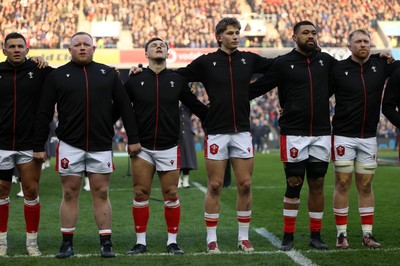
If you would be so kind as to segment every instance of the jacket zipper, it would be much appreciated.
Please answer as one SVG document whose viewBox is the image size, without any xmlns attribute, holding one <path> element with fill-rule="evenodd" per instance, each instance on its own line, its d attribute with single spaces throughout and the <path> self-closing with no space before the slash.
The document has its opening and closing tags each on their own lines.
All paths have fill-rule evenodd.
<svg viewBox="0 0 400 266">
<path fill-rule="evenodd" d="M 234 92 L 233 76 L 232 67 L 232 59 L 230 54 L 229 57 L 229 67 L 230 73 L 231 91 L 232 108 L 233 114 L 233 120 L 234 128 L 235 132 L 237 132 L 236 117 L 235 107 Z"/>
<path fill-rule="evenodd" d="M 310 66 L 310 60 L 311 59 L 307 58 L 308 69 L 310 81 L 310 116 L 310 123 L 309 128 L 310 130 L 309 133 L 311 137 L 313 134 L 313 118 L 314 114 L 313 109 L 313 89 L 312 76 Z"/>
<path fill-rule="evenodd" d="M 158 74 L 156 74 L 156 126 L 154 135 L 154 139 L 153 150 L 157 149 L 156 148 L 156 144 L 158 132 L 158 127 L 159 109 L 159 83 Z"/>
<path fill-rule="evenodd" d="M 363 74 L 363 65 L 361 65 L 360 72 L 362 82 L 363 86 L 364 100 L 364 106 L 363 119 L 361 131 L 361 138 L 365 137 L 364 136 L 364 132 L 366 117 L 367 102 L 366 93 L 366 89 L 365 82 Z"/>
<path fill-rule="evenodd" d="M 16 123 L 17 117 L 16 119 L 17 111 L 17 70 L 15 67 L 14 74 L 14 109 L 13 116 L 14 114 L 13 129 L 13 135 L 12 146 L 12 150 L 15 150 L 16 148 Z"/>
<path fill-rule="evenodd" d="M 86 151 L 90 150 L 89 149 L 89 122 L 90 124 L 89 115 L 89 95 L 88 80 L 86 68 L 84 65 L 83 70 L 85 75 L 86 87 Z"/>
</svg>

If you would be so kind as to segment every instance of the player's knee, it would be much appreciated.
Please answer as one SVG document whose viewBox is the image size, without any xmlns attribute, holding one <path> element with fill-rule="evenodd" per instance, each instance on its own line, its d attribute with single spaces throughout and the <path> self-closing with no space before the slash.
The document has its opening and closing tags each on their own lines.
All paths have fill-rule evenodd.
<svg viewBox="0 0 400 266">
<path fill-rule="evenodd" d="M 354 168 L 354 161 L 348 160 L 340 161 L 336 160 L 335 162 L 334 160 L 334 168 L 335 172 L 342 173 L 352 173 Z"/>
<path fill-rule="evenodd" d="M 297 176 L 289 176 L 291 177 L 287 177 L 287 182 L 288 186 L 293 187 L 297 187 L 302 185 L 303 183 L 303 177 Z"/>
<path fill-rule="evenodd" d="M 346 176 L 340 174 L 335 176 L 335 190 L 342 193 L 345 192 L 347 192 L 349 190 L 351 182 L 351 175 L 350 178 L 347 174 Z"/>
<path fill-rule="evenodd" d="M 355 164 L 355 172 L 361 174 L 373 175 L 374 174 L 377 167 L 377 164 L 375 163 L 371 163 L 369 164 L 363 163 L 356 161 Z"/>
<path fill-rule="evenodd" d="M 307 178 L 316 179 L 323 177 L 326 175 L 329 163 L 327 162 L 311 162 L 307 163 Z"/>
<path fill-rule="evenodd" d="M 250 194 L 251 192 L 251 180 L 249 179 L 246 180 L 238 182 L 238 189 L 240 194 Z"/>
<path fill-rule="evenodd" d="M 177 198 L 178 190 L 177 186 L 172 186 L 168 188 L 164 191 L 163 192 L 163 197 L 169 199 L 173 199 Z"/>
<path fill-rule="evenodd" d="M 216 181 L 210 181 L 209 179 L 208 188 L 208 192 L 215 195 L 218 194 L 220 194 L 222 187 L 222 182 Z"/>
<path fill-rule="evenodd" d="M 288 181 L 287 184 L 285 195 L 285 198 L 289 198 L 293 199 L 294 198 L 299 199 L 300 197 L 301 185 L 293 186 L 290 185 Z"/>
<path fill-rule="evenodd" d="M 143 201 L 148 200 L 150 193 L 151 192 L 144 188 L 140 188 L 136 187 L 134 189 L 134 196 L 135 200 L 139 201 Z"/>
</svg>

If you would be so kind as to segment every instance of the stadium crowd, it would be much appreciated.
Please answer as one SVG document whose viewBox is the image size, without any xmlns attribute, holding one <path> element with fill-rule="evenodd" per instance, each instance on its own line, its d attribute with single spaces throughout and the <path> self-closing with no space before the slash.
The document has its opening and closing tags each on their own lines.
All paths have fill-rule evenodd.
<svg viewBox="0 0 400 266">
<path fill-rule="evenodd" d="M 26 37 L 28 48 L 65 48 L 69 45 L 70 38 L 77 30 L 79 11 L 79 6 L 80 0 L 52 0 L 48 1 L 42 0 L 25 0 L 21 1 L 1 1 L 0 6 L 0 43 L 3 48 L 3 42 L 6 35 L 11 32 L 16 31 L 22 34 Z"/>
<path fill-rule="evenodd" d="M 261 14 L 276 14 L 275 32 L 268 32 L 264 38 L 254 38 L 250 40 L 242 40 L 242 46 L 273 47 L 290 47 L 294 45 L 290 38 L 293 25 L 299 18 L 306 18 L 316 23 L 320 33 L 319 40 L 321 47 L 344 47 L 350 30 L 357 28 L 365 28 L 370 32 L 375 32 L 378 20 L 400 20 L 400 6 L 399 1 L 382 0 L 342 0 L 322 1 L 314 0 L 310 1 L 302 0 L 297 1 L 287 0 L 247 0 L 247 2 L 237 0 L 231 1 L 203 0 L 192 1 L 186 0 L 156 1 L 140 0 L 133 1 L 123 0 L 89 0 L 79 1 L 54 0 L 44 1 L 23 0 L 21 1 L 0 1 L 0 47 L 6 35 L 12 31 L 17 31 L 26 36 L 28 48 L 64 48 L 68 45 L 71 35 L 76 32 L 81 18 L 90 21 L 120 21 L 123 30 L 131 30 L 133 47 L 137 48 L 142 47 L 148 36 L 155 35 L 168 40 L 171 47 L 217 47 L 214 35 L 214 26 L 223 14 L 240 14 L 244 7 L 243 3 L 250 8 L 250 12 Z M 279 108 L 276 90 L 251 102 L 251 116 L 253 128 L 258 132 L 263 132 L 257 129 L 266 125 L 271 128 L 270 140 L 277 136 Z M 378 131 L 378 137 L 397 137 L 397 132 L 394 126 L 382 115 Z M 192 86 L 196 89 L 198 97 L 204 102 L 208 102 L 207 96 L 201 84 L 193 82 Z M 199 119 L 193 118 L 193 129 L 199 138 L 205 136 Z M 120 142 L 126 139 L 123 128 L 117 127 L 115 141 Z M 102 47 L 108 47 L 106 43 L 102 43 Z M 393 38 L 392 45 L 397 42 Z"/>
</svg>

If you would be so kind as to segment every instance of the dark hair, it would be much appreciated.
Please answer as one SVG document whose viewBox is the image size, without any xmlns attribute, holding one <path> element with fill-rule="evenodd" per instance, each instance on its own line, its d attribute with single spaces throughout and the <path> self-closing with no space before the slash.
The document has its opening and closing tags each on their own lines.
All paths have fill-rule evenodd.
<svg viewBox="0 0 400 266">
<path fill-rule="evenodd" d="M 4 44 L 6 44 L 9 39 L 23 39 L 23 40 L 26 46 L 26 41 L 25 37 L 21 34 L 16 32 L 11 32 L 13 33 L 9 33 L 5 38 Z"/>
<path fill-rule="evenodd" d="M 314 27 L 315 29 L 315 25 L 311 22 L 306 20 L 302 21 L 301 21 L 295 24 L 293 29 L 293 33 L 296 34 L 297 34 L 301 26 L 306 25 L 310 25 Z"/>
<path fill-rule="evenodd" d="M 238 28 L 239 30 L 241 29 L 241 25 L 239 21 L 235 18 L 231 17 L 225 17 L 218 22 L 215 28 L 215 34 L 218 35 L 219 35 L 225 31 L 229 25 L 231 25 Z M 220 41 L 216 41 L 218 42 L 218 46 L 221 47 L 221 43 Z"/>
<path fill-rule="evenodd" d="M 239 30 L 241 29 L 241 25 L 239 21 L 235 18 L 231 17 L 226 17 L 222 19 L 217 23 L 217 24 L 215 28 L 215 34 L 218 35 L 222 33 L 226 30 L 229 25 L 236 26 Z"/>
<path fill-rule="evenodd" d="M 349 45 L 352 38 L 356 33 L 360 33 L 364 35 L 368 36 L 369 39 L 371 39 L 370 35 L 366 30 L 362 29 L 357 29 L 353 31 L 349 34 L 348 41 Z"/>
<path fill-rule="evenodd" d="M 169 48 L 169 47 L 167 43 L 165 41 L 158 37 L 154 37 L 152 38 L 146 42 L 144 48 L 145 48 L 145 52 L 147 52 L 148 47 L 150 44 L 151 43 L 157 40 L 158 40 L 162 42 L 167 46 L 167 51 Z"/>
<path fill-rule="evenodd" d="M 85 35 L 89 36 L 92 41 L 93 41 L 93 39 L 91 35 L 89 33 L 85 32 L 78 32 L 74 34 L 73 35 L 70 40 L 72 41 L 73 38 L 79 35 Z"/>
</svg>

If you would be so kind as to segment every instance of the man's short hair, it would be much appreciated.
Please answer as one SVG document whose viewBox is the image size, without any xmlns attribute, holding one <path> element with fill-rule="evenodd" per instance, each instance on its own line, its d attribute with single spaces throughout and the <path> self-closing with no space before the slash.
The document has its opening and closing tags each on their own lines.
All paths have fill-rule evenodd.
<svg viewBox="0 0 400 266">
<path fill-rule="evenodd" d="M 218 35 L 224 32 L 230 24 L 231 25 L 237 27 L 240 31 L 241 27 L 241 25 L 239 21 L 235 18 L 231 17 L 226 17 L 222 19 L 221 19 L 217 24 L 215 28 L 215 34 Z"/>
<path fill-rule="evenodd" d="M 293 33 L 296 34 L 297 34 L 301 26 L 306 25 L 310 25 L 314 27 L 315 29 L 315 25 L 311 22 L 306 20 L 302 21 L 301 21 L 295 24 L 293 28 Z"/>
<path fill-rule="evenodd" d="M 72 41 L 72 39 L 77 36 L 80 35 L 85 35 L 89 36 L 92 41 L 93 41 L 93 38 L 89 33 L 85 32 L 78 32 L 74 34 L 73 35 L 70 40 L 71 43 Z"/>
<path fill-rule="evenodd" d="M 158 37 L 154 37 L 152 38 L 146 42 L 144 48 L 145 48 L 145 52 L 147 52 L 148 47 L 150 44 L 151 43 L 157 40 L 161 41 L 162 42 L 166 45 L 168 51 L 169 47 L 168 45 L 165 41 Z"/>
<path fill-rule="evenodd" d="M 26 46 L 26 41 L 25 37 L 21 34 L 16 32 L 11 32 L 13 33 L 9 33 L 5 38 L 5 39 L 4 43 L 6 44 L 9 39 L 23 39 L 23 40 Z"/>
<path fill-rule="evenodd" d="M 348 41 L 348 43 L 349 45 L 352 38 L 356 33 L 360 33 L 364 35 L 368 36 L 369 39 L 371 39 L 371 36 L 370 35 L 366 30 L 362 29 L 357 29 L 353 31 L 349 34 Z"/>
</svg>

